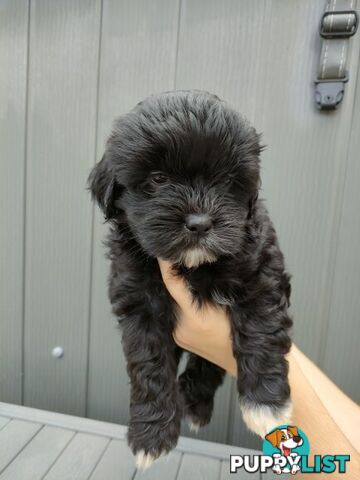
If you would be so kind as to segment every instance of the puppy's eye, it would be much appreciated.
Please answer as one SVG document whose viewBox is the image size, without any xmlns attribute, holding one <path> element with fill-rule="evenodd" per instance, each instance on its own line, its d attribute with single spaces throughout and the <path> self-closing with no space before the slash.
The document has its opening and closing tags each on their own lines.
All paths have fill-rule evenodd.
<svg viewBox="0 0 360 480">
<path fill-rule="evenodd" d="M 157 172 L 156 172 L 151 175 L 151 181 L 153 184 L 160 185 L 166 183 L 168 179 L 164 174 Z"/>
</svg>

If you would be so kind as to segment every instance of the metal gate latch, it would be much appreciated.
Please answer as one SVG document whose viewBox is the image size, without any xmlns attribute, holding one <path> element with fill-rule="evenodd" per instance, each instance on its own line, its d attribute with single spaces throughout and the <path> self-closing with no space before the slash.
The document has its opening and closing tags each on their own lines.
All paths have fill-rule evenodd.
<svg viewBox="0 0 360 480">
<path fill-rule="evenodd" d="M 347 76 L 341 80 L 331 79 L 319 79 L 315 80 L 315 100 L 317 104 L 320 109 L 335 109 L 342 100 L 344 95 L 345 88 L 345 84 L 348 80 Z"/>
<path fill-rule="evenodd" d="M 319 34 L 323 39 L 318 76 L 315 82 L 315 101 L 318 108 L 324 110 L 336 109 L 344 97 L 345 85 L 349 78 L 346 68 L 349 39 L 356 33 L 358 26 L 358 16 L 356 10 L 345 7 L 353 6 L 353 1 L 343 0 L 336 1 L 331 0 L 326 4 L 325 11 L 322 16 L 319 29 Z M 335 11 L 335 5 L 342 9 Z"/>
</svg>

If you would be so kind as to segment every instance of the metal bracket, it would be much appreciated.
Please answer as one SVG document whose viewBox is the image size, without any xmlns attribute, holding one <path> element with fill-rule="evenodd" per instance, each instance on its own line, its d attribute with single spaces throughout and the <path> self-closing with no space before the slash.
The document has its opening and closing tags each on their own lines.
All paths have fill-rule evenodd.
<svg viewBox="0 0 360 480">
<path fill-rule="evenodd" d="M 345 84 L 348 80 L 348 76 L 341 79 L 319 79 L 315 80 L 315 101 L 318 108 L 324 110 L 329 110 L 336 109 L 342 100 L 344 95 Z"/>
<path fill-rule="evenodd" d="M 336 10 L 334 11 L 327 11 L 323 13 L 322 17 L 320 22 L 319 33 L 321 37 L 329 39 L 341 37 L 339 38 L 347 38 L 352 36 L 356 33 L 358 26 L 358 15 L 356 10 Z M 353 15 L 353 24 L 350 30 L 340 30 L 336 31 L 335 29 L 331 31 L 326 31 L 326 27 L 323 21 L 329 16 L 346 15 Z"/>
</svg>

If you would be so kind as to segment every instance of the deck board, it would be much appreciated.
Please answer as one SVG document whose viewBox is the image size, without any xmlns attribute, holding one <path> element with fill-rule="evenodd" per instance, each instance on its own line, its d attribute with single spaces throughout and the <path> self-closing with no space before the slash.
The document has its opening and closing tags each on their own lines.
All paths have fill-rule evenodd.
<svg viewBox="0 0 360 480">
<path fill-rule="evenodd" d="M 0 417 L 0 431 L 10 420 L 10 419 L 6 417 Z"/>
<path fill-rule="evenodd" d="M 158 460 L 149 469 L 142 471 L 136 469 L 134 457 L 126 442 L 126 430 L 125 426 L 4 403 L 0 403 L 0 480 L 155 480 L 230 480 L 229 465 L 229 454 L 253 454 L 259 452 L 238 447 L 188 438 L 181 437 L 175 450 L 165 457 Z M 235 476 L 241 480 L 250 479 L 250 474 L 241 471 Z M 252 474 L 251 479 L 260 480 L 260 475 Z M 265 478 L 273 478 L 271 474 Z"/>
<path fill-rule="evenodd" d="M 90 475 L 95 468 L 110 441 L 109 439 L 100 436 L 83 433 L 78 433 L 73 438 L 61 455 L 44 478 L 44 480 L 84 480 L 88 479 Z"/>
<path fill-rule="evenodd" d="M 234 478 L 237 480 L 261 480 L 260 473 L 251 473 L 243 471 L 240 472 L 242 473 L 230 473 L 230 464 L 229 460 L 223 460 L 221 463 L 221 467 L 220 480 L 234 480 Z"/>
<path fill-rule="evenodd" d="M 28 445 L 22 450 L 10 464 L 6 470 L 0 476 L 0 480 L 34 480 L 41 479 L 49 469 L 74 435 L 73 431 L 50 426 L 44 426 Z"/>
<path fill-rule="evenodd" d="M 221 462 L 217 459 L 216 459 L 201 455 L 197 455 L 189 453 L 185 453 L 182 458 L 182 460 L 179 471 L 177 479 L 180 480 L 188 480 L 194 477 L 194 473 L 197 480 L 219 480 L 221 466 Z"/>
<path fill-rule="evenodd" d="M 163 480 L 176 480 L 183 454 L 177 451 L 172 451 L 166 457 L 158 459 L 150 468 L 144 471 L 137 470 L 134 480 L 152 480 L 156 479 Z"/>
<path fill-rule="evenodd" d="M 11 420 L 0 431 L 0 471 L 1 473 L 4 469 L 36 434 L 40 430 L 42 426 L 41 424 L 20 420 Z"/>
<path fill-rule="evenodd" d="M 136 471 L 134 460 L 130 449 L 125 441 L 117 440 L 111 440 L 90 478 L 90 480 L 132 480 Z"/>
</svg>

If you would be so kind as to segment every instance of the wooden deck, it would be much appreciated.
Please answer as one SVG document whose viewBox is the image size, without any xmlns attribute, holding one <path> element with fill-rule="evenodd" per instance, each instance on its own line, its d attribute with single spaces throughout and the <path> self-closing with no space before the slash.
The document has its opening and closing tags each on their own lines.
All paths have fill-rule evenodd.
<svg viewBox="0 0 360 480">
<path fill-rule="evenodd" d="M 109 423 L 8 404 L 0 402 L 0 480 L 131 480 L 225 480 L 229 479 L 252 480 L 278 478 L 272 474 L 265 475 L 244 473 L 238 474 L 229 474 L 229 457 L 230 453 L 243 454 L 251 454 L 255 451 L 230 446 L 181 437 L 176 449 L 166 457 L 161 459 L 144 472 L 136 470 L 134 458 L 126 443 L 126 427 Z"/>
</svg>

